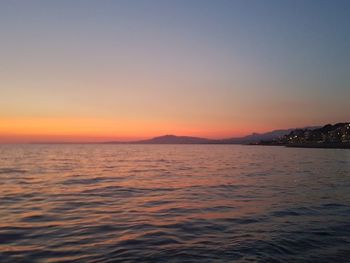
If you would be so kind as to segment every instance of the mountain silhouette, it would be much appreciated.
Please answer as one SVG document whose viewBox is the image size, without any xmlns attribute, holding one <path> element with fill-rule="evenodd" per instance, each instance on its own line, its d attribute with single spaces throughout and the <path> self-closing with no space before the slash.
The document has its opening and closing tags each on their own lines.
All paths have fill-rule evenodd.
<svg viewBox="0 0 350 263">
<path fill-rule="evenodd" d="M 186 136 L 166 135 L 163 136 L 155 137 L 151 139 L 145 140 L 136 141 L 133 143 L 148 144 L 204 144 L 213 143 L 217 140 L 213 140 L 205 138 Z"/>
<path fill-rule="evenodd" d="M 125 143 L 132 144 L 245 144 L 256 143 L 263 140 L 273 140 L 278 139 L 290 133 L 293 129 L 286 129 L 282 130 L 276 130 L 264 133 L 253 133 L 249 135 L 241 137 L 237 137 L 224 139 L 211 139 L 199 137 L 186 136 L 166 135 L 156 137 L 149 139 L 133 141 L 124 142 L 116 141 L 104 142 L 110 144 L 127 144 Z M 308 129 L 314 129 L 319 127 L 308 127 Z"/>
</svg>

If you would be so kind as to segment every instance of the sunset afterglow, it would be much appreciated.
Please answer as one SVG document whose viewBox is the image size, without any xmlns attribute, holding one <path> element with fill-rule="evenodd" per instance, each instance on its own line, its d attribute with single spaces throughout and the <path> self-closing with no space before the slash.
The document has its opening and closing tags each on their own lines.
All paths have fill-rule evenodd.
<svg viewBox="0 0 350 263">
<path fill-rule="evenodd" d="M 243 1 L 221 1 L 218 5 L 212 1 L 138 1 L 107 1 L 101 4 L 98 0 L 84 3 L 67 1 L 25 1 L 20 4 L 4 0 L 0 5 L 0 30 L 2 38 L 0 48 L 2 69 L 0 73 L 0 142 L 51 141 L 102 141 L 106 139 L 125 140 L 150 137 L 165 134 L 172 134 L 218 138 L 239 136 L 276 129 L 301 127 L 343 121 L 348 117 L 349 79 L 349 26 L 334 19 L 341 17 L 348 22 L 348 12 L 336 5 L 325 8 L 325 1 L 303 3 L 290 1 L 281 6 L 277 0 L 265 3 L 256 0 L 254 6 Z"/>
</svg>

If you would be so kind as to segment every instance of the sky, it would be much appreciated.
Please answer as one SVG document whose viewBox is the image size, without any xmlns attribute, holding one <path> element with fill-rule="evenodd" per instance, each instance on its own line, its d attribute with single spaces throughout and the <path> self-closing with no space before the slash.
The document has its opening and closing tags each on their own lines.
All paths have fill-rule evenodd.
<svg viewBox="0 0 350 263">
<path fill-rule="evenodd" d="M 5 0 L 0 3 L 0 142 L 63 141 L 91 141 L 140 139 L 166 134 L 188 135 L 215 138 L 233 137 L 283 128 L 290 128 L 349 121 L 350 77 L 350 1 L 296 0 L 256 0 L 172 0 L 66 1 L 29 1 Z"/>
</svg>

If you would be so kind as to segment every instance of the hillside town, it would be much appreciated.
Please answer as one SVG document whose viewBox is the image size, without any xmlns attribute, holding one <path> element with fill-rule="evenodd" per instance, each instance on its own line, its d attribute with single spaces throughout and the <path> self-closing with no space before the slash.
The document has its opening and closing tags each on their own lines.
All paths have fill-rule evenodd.
<svg viewBox="0 0 350 263">
<path fill-rule="evenodd" d="M 264 145 L 282 145 L 292 147 L 309 147 L 332 148 L 350 148 L 350 123 L 338 123 L 334 125 L 328 124 L 320 128 L 314 129 L 296 129 L 292 131 L 288 134 L 277 139 L 269 141 L 262 141 L 257 144 Z"/>
</svg>

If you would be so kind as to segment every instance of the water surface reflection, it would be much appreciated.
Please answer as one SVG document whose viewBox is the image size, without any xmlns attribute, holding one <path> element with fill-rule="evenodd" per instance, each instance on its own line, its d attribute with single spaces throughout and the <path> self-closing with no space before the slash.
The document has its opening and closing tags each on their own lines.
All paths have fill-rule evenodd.
<svg viewBox="0 0 350 263">
<path fill-rule="evenodd" d="M 163 262 L 204 261 L 289 262 L 295 261 L 315 262 L 346 261 L 350 256 L 350 154 L 348 150 L 296 149 L 273 147 L 222 145 L 29 145 L 19 146 L 1 145 L 0 150 L 0 262 L 81 262 L 150 261 Z"/>
</svg>

